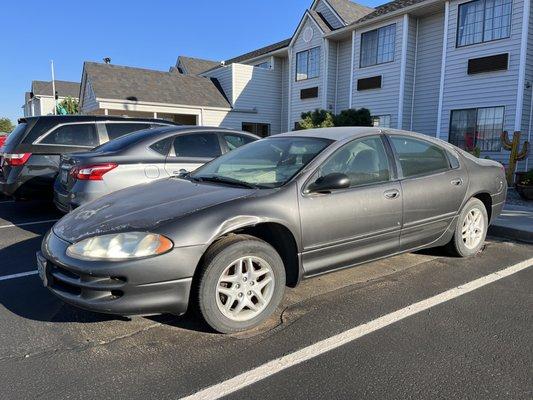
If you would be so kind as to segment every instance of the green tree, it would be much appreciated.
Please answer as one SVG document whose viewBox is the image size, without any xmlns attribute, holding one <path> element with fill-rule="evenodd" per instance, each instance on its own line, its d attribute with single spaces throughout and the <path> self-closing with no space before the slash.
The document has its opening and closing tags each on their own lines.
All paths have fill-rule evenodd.
<svg viewBox="0 0 533 400">
<path fill-rule="evenodd" d="M 335 126 L 334 121 L 334 115 L 330 112 L 326 110 L 315 109 L 314 111 L 305 112 L 301 114 L 301 119 L 299 123 L 299 129 L 307 129 L 320 128 L 331 127 Z"/>
<path fill-rule="evenodd" d="M 372 126 L 372 120 L 371 115 L 369 110 L 365 108 L 359 109 L 349 109 L 341 111 L 335 118 L 335 126 Z"/>
<path fill-rule="evenodd" d="M 60 102 L 57 106 L 57 110 L 58 114 L 77 114 L 78 112 L 78 108 L 79 104 L 77 100 L 69 96 Z"/>
<path fill-rule="evenodd" d="M 0 132 L 8 132 L 8 133 L 12 131 L 14 127 L 10 119 L 5 117 L 1 117 L 3 118 L 0 118 Z"/>
<path fill-rule="evenodd" d="M 306 129 L 321 128 L 339 126 L 372 126 L 372 121 L 370 111 L 364 107 L 360 109 L 351 109 L 343 110 L 340 114 L 335 115 L 329 111 L 321 109 L 316 109 L 313 111 L 306 112 L 301 114 L 301 119 L 298 124 L 298 129 Z"/>
</svg>

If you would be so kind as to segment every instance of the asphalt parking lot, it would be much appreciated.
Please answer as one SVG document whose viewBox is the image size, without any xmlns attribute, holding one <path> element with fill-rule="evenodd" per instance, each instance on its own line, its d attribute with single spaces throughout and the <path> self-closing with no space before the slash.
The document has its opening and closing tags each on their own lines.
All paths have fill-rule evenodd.
<svg viewBox="0 0 533 400">
<path fill-rule="evenodd" d="M 51 206 L 35 203 L 16 203 L 0 198 L 0 399 L 48 398 L 61 399 L 93 398 L 142 399 L 214 398 L 331 399 L 442 398 L 496 398 L 533 399 L 533 246 L 490 238 L 482 253 L 469 259 L 450 258 L 437 250 L 399 256 L 306 281 L 296 289 L 289 289 L 278 312 L 262 328 L 249 332 L 226 336 L 213 333 L 191 315 L 180 317 L 164 316 L 128 319 L 85 312 L 61 303 L 42 287 L 35 271 L 35 252 L 40 246 L 41 237 L 60 216 Z"/>
</svg>

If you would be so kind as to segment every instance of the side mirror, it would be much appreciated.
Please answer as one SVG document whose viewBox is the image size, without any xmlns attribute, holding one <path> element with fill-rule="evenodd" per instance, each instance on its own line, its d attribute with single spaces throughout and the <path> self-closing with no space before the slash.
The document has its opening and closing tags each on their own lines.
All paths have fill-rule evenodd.
<svg viewBox="0 0 533 400">
<path fill-rule="evenodd" d="M 329 192 L 333 190 L 344 189 L 350 187 L 350 180 L 346 174 L 340 173 L 332 173 L 319 178 L 315 182 L 309 185 L 306 191 L 308 193 L 316 192 L 317 193 L 325 192 Z"/>
</svg>

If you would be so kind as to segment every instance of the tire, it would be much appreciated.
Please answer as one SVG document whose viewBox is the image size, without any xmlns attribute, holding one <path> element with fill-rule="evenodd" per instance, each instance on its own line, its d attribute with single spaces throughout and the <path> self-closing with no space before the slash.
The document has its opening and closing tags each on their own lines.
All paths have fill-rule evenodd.
<svg viewBox="0 0 533 400">
<path fill-rule="evenodd" d="M 477 254 L 481 249 L 484 243 L 487 234 L 488 226 L 488 215 L 484 204 L 479 199 L 471 198 L 465 205 L 459 215 L 453 238 L 446 247 L 449 252 L 453 255 L 461 257 L 468 257 Z M 480 224 L 474 229 L 467 220 L 467 218 L 478 220 Z M 474 232 L 475 240 L 468 236 Z M 466 233 L 462 234 L 466 228 Z"/>
<path fill-rule="evenodd" d="M 266 320 L 276 309 L 283 297 L 286 279 L 283 261 L 275 249 L 267 243 L 255 237 L 246 235 L 233 235 L 221 239 L 210 247 L 206 252 L 196 284 L 196 309 L 209 326 L 221 333 L 235 333 L 256 327 Z"/>
</svg>

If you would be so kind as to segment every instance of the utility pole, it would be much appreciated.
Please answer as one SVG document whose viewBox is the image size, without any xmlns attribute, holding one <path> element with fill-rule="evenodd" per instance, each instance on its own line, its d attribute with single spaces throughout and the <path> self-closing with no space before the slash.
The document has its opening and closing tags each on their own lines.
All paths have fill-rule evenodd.
<svg viewBox="0 0 533 400">
<path fill-rule="evenodd" d="M 51 66 L 52 84 L 52 92 L 54 102 L 54 106 L 53 113 L 55 116 L 57 113 L 57 103 L 55 85 L 54 64 L 53 59 L 52 61 L 51 59 Z"/>
</svg>

